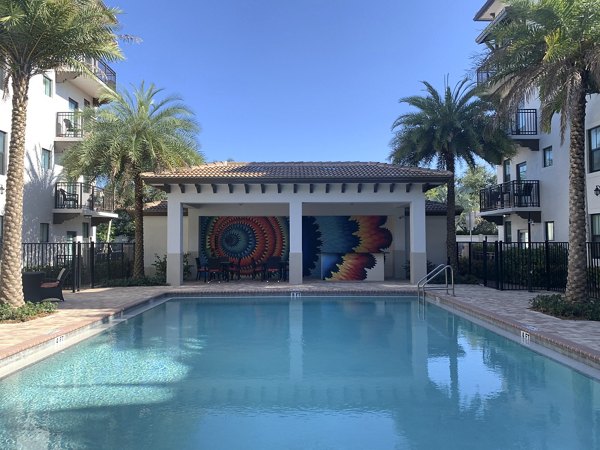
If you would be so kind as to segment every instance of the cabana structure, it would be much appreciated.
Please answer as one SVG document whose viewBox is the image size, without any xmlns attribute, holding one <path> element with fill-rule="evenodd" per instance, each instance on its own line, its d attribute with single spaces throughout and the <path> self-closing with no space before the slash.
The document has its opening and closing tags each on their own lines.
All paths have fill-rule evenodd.
<svg viewBox="0 0 600 450">
<path fill-rule="evenodd" d="M 289 263 L 289 284 L 301 284 L 305 277 L 333 280 L 377 280 L 406 278 L 407 268 L 411 284 L 427 273 L 425 191 L 448 182 L 450 172 L 372 162 L 271 162 L 259 163 L 222 162 L 202 165 L 171 172 L 142 174 L 146 183 L 167 192 L 168 200 L 167 224 L 167 283 L 180 286 L 183 279 L 183 253 L 190 253 L 192 257 L 225 256 L 239 260 L 243 272 L 273 256 L 279 256 Z M 185 236 L 183 222 L 184 208 L 187 214 Z"/>
</svg>

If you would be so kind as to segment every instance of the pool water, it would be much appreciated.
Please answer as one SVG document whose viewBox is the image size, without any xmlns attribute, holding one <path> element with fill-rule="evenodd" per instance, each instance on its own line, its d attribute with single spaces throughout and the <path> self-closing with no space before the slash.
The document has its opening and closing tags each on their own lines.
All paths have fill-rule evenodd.
<svg viewBox="0 0 600 450">
<path fill-rule="evenodd" d="M 438 307 L 420 304 L 412 298 L 322 298 L 286 299 L 173 299 L 130 319 L 93 338 L 0 381 L 0 448 L 5 449 L 261 449 L 600 449 L 600 390 L 598 382 Z"/>
</svg>

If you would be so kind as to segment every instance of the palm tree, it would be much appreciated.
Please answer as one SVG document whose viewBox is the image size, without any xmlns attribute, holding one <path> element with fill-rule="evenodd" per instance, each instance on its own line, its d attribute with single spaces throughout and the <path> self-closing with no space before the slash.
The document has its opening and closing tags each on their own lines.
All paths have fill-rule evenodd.
<svg viewBox="0 0 600 450">
<path fill-rule="evenodd" d="M 86 138 L 67 153 L 63 161 L 67 174 L 74 178 L 84 175 L 97 179 L 104 178 L 108 179 L 111 185 L 117 187 L 116 192 L 124 192 L 133 189 L 134 196 L 135 248 L 133 278 L 144 278 L 144 248 L 143 225 L 144 185 L 141 174 L 148 171 L 161 171 L 201 163 L 203 159 L 198 150 L 196 138 L 199 128 L 194 120 L 192 112 L 180 102 L 180 97 L 170 96 L 161 99 L 157 98 L 162 91 L 151 84 L 147 89 L 142 81 L 142 85 L 131 93 L 126 91 L 122 93 L 108 92 L 99 99 L 109 104 L 96 111 L 86 111 Z"/>
<path fill-rule="evenodd" d="M 6 188 L 6 196 L 3 249 L 0 268 L 0 302 L 17 307 L 24 304 L 21 277 L 23 204 L 25 137 L 29 81 L 33 76 L 62 67 L 71 67 L 84 73 L 93 75 L 83 61 L 87 58 L 110 60 L 122 58 L 114 30 L 118 26 L 116 9 L 107 7 L 97 0 L 5 0 L 0 3 L 0 62 L 8 76 L 1 84 L 10 82 L 12 87 L 12 113 Z"/>
<path fill-rule="evenodd" d="M 397 130 L 391 142 L 392 151 L 389 157 L 393 163 L 404 165 L 436 165 L 438 169 L 447 170 L 452 174 L 447 184 L 447 256 L 450 264 L 456 269 L 457 265 L 456 253 L 455 184 L 456 163 L 463 160 L 469 167 L 476 167 L 478 156 L 491 163 L 499 163 L 502 158 L 514 154 L 514 144 L 503 129 L 498 126 L 494 114 L 494 108 L 491 102 L 476 97 L 476 90 L 467 79 L 462 79 L 452 90 L 446 79 L 444 91 L 441 95 L 429 82 L 424 82 L 426 96 L 412 96 L 400 99 L 400 103 L 406 103 L 418 110 L 399 116 L 393 124 L 392 130 Z"/>
<path fill-rule="evenodd" d="M 566 298 L 568 302 L 583 302 L 586 297 L 586 243 L 585 144 L 585 115 L 587 95 L 600 92 L 600 0 L 508 0 L 507 19 L 498 24 L 491 30 L 489 50 L 481 58 L 482 67 L 492 68 L 495 74 L 489 81 L 487 88 L 500 97 L 500 109 L 509 112 L 514 111 L 522 101 L 538 96 L 541 106 L 541 126 L 543 131 L 550 132 L 552 118 L 556 112 L 560 115 L 561 138 L 564 143 L 566 130 L 570 128 L 569 169 L 569 244 Z"/>
</svg>

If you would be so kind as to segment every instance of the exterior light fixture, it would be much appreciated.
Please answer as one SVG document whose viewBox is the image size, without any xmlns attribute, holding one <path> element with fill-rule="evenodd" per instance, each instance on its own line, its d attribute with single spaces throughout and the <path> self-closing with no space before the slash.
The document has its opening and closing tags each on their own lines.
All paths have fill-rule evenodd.
<svg viewBox="0 0 600 450">
<path fill-rule="evenodd" d="M 0 195 L 3 195 L 5 191 L 5 189 L 4 185 L 1 185 L 0 183 Z"/>
<path fill-rule="evenodd" d="M 595 190 L 594 188 L 594 192 L 596 196 L 600 196 L 600 185 L 596 185 Z"/>
</svg>

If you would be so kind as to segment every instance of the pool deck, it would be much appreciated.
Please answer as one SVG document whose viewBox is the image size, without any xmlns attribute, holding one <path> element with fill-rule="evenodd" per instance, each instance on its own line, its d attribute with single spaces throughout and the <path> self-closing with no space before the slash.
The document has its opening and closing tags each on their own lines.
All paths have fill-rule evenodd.
<svg viewBox="0 0 600 450">
<path fill-rule="evenodd" d="M 228 283 L 189 283 L 180 287 L 141 287 L 88 289 L 77 293 L 65 292 L 65 302 L 59 304 L 58 313 L 24 323 L 0 324 L 0 367 L 39 348 L 53 345 L 65 336 L 74 335 L 106 322 L 128 308 L 143 304 L 152 298 L 182 295 L 246 295 L 281 292 L 288 295 L 290 291 L 331 294 L 340 293 L 370 294 L 416 293 L 416 286 L 400 282 L 312 282 L 299 285 L 291 285 L 285 282 L 236 281 Z M 512 291 L 500 291 L 476 285 L 456 285 L 455 298 L 439 290 L 428 291 L 428 298 L 435 303 L 439 302 L 449 308 L 472 316 L 518 336 L 521 331 L 528 333 L 530 342 L 543 345 L 596 369 L 600 369 L 600 322 L 561 320 L 528 309 L 530 299 L 540 292 Z"/>
</svg>

